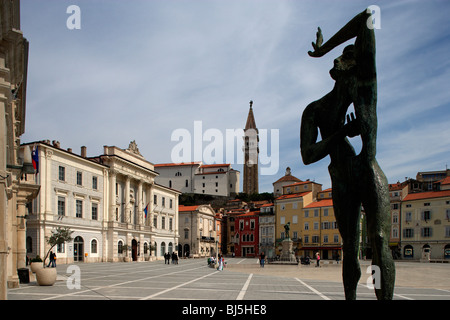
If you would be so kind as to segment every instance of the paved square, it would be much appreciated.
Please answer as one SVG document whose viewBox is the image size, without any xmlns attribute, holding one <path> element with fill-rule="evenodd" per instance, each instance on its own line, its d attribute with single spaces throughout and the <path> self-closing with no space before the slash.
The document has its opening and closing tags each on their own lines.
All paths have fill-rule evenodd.
<svg viewBox="0 0 450 320">
<path fill-rule="evenodd" d="M 58 278 L 55 286 L 39 287 L 32 276 L 29 284 L 21 284 L 19 288 L 8 290 L 8 300 L 172 300 L 344 300 L 344 293 L 340 277 L 341 265 L 323 265 L 322 269 L 311 266 L 282 266 L 268 265 L 264 268 L 260 268 L 255 259 L 227 259 L 227 267 L 221 272 L 207 266 L 206 259 L 181 259 L 178 265 L 166 265 L 163 261 L 118 263 L 73 264 L 80 274 L 79 288 L 72 288 L 77 284 L 74 280 L 75 273 L 68 272 L 69 265 L 57 266 Z M 395 287 L 395 300 L 450 300 L 450 285 L 447 285 L 450 272 L 450 265 L 425 265 L 418 263 L 398 263 L 397 271 L 400 284 Z M 358 288 L 357 299 L 362 300 L 376 300 L 374 291 L 366 286 L 363 277 Z M 426 279 L 417 279 L 417 283 L 405 286 L 408 276 L 412 279 L 421 275 Z M 363 263 L 362 270 L 369 265 L 369 261 Z"/>
</svg>

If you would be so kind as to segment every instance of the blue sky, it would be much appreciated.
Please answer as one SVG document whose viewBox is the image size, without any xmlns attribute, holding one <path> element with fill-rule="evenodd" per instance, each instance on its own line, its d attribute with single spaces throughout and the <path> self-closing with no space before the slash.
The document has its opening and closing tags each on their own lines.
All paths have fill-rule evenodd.
<svg viewBox="0 0 450 320">
<path fill-rule="evenodd" d="M 178 144 L 170 139 L 175 129 L 186 129 L 194 134 L 194 121 L 201 121 L 203 130 L 217 129 L 225 135 L 227 129 L 244 128 L 251 99 L 258 129 L 279 130 L 279 170 L 275 174 L 260 176 L 260 192 L 272 192 L 272 183 L 282 176 L 289 165 L 294 175 L 302 180 L 311 179 L 327 188 L 331 186 L 328 171 L 329 157 L 306 167 L 300 158 L 299 139 L 300 120 L 304 108 L 330 91 L 334 83 L 327 73 L 346 43 L 319 60 L 307 56 L 319 25 L 326 41 L 355 15 L 371 5 L 380 6 L 380 29 L 376 29 L 378 85 L 378 162 L 391 183 L 414 177 L 418 171 L 443 170 L 450 164 L 450 19 L 450 1 L 442 0 L 414 1 L 392 1 L 226 0 L 84 0 L 21 0 L 21 28 L 30 43 L 27 96 L 26 129 L 21 142 L 49 139 L 60 141 L 62 148 L 71 148 L 79 154 L 81 146 L 87 146 L 88 156 L 102 154 L 104 144 L 127 148 L 130 141 L 135 140 L 146 159 L 154 163 L 171 162 L 171 151 Z M 71 16 L 65 12 L 70 5 L 77 5 L 81 10 L 81 30 L 69 30 L 65 22 Z M 240 164 L 232 164 L 234 168 L 243 172 Z M 357 149 L 359 144 L 358 139 L 352 139 Z"/>
</svg>

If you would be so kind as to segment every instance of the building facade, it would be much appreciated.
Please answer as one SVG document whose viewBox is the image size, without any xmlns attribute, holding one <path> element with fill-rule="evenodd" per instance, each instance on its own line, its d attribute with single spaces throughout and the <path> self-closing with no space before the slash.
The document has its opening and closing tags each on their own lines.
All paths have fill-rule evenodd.
<svg viewBox="0 0 450 320">
<path fill-rule="evenodd" d="M 17 270 L 26 266 L 26 225 L 25 221 L 27 204 L 38 195 L 39 187 L 34 182 L 34 172 L 29 148 L 20 148 L 20 138 L 25 131 L 26 91 L 27 86 L 28 52 L 29 43 L 24 37 L 20 25 L 20 0 L 15 0 L 0 2 L 0 300 L 7 299 L 7 288 L 15 287 L 19 285 Z"/>
<path fill-rule="evenodd" d="M 318 193 L 317 200 L 311 203 L 303 208 L 303 217 L 302 222 L 303 226 L 302 237 L 302 244 L 298 253 L 298 255 L 306 257 L 307 256 L 313 258 L 315 253 L 318 252 L 322 259 L 329 260 L 327 259 L 337 260 L 342 257 L 342 239 L 340 235 L 334 213 L 331 189 L 327 189 Z"/>
<path fill-rule="evenodd" d="M 402 231 L 401 238 L 401 251 L 403 259 L 410 259 L 427 261 L 432 260 L 450 259 L 450 190 L 438 190 L 418 193 L 413 193 L 406 195 L 401 204 L 402 217 L 401 218 Z"/>
<path fill-rule="evenodd" d="M 264 252 L 267 258 L 275 258 L 275 216 L 274 203 L 266 204 L 261 206 L 259 216 L 259 242 L 260 252 Z"/>
<path fill-rule="evenodd" d="M 302 181 L 291 174 L 291 170 L 288 166 L 286 169 L 285 175 L 273 183 L 273 192 L 275 199 L 283 194 L 283 188 L 284 186 L 299 182 L 303 182 Z"/>
<path fill-rule="evenodd" d="M 30 208 L 29 218 L 27 222 L 27 253 L 30 259 L 37 255 L 44 257 L 48 249 L 45 239 L 51 234 L 52 230 L 58 227 L 68 227 L 72 232 L 73 240 L 54 249 L 60 263 L 89 262 L 142 261 L 152 259 L 161 259 L 163 252 L 176 250 L 178 243 L 178 191 L 157 185 L 154 181 L 157 174 L 153 169 L 153 165 L 142 157 L 133 140 L 127 150 L 112 146 L 104 146 L 104 154 L 96 157 L 87 157 L 86 148 L 82 146 L 80 155 L 73 153 L 71 149 L 62 149 L 58 141 L 42 141 L 31 143 L 37 150 L 39 161 L 39 171 L 36 182 L 41 186 L 41 192 Z"/>
<path fill-rule="evenodd" d="M 209 205 L 201 205 L 187 206 L 179 205 L 179 219 L 180 223 L 179 226 L 181 234 L 179 241 L 179 249 L 178 254 L 182 257 L 190 257 L 194 258 L 215 256 L 219 249 L 219 241 L 217 240 L 216 227 L 216 214 L 213 208 Z"/>
<path fill-rule="evenodd" d="M 156 180 L 157 183 L 180 191 L 184 193 L 203 194 L 208 195 L 229 197 L 235 195 L 239 192 L 240 184 L 239 186 L 240 172 L 232 168 L 230 164 L 220 164 L 206 165 L 201 162 L 192 162 L 177 164 L 172 163 L 162 164 L 156 164 L 155 169 L 159 174 Z"/>
<path fill-rule="evenodd" d="M 260 254 L 259 247 L 259 210 L 255 210 L 239 215 L 235 216 L 235 224 L 234 228 L 236 231 L 235 238 L 236 240 L 234 252 L 236 257 L 255 257 Z"/>
</svg>

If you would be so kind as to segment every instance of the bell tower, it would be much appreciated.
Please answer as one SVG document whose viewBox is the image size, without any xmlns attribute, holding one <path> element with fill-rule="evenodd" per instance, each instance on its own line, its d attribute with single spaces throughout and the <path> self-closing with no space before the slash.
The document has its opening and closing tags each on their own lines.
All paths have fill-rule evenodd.
<svg viewBox="0 0 450 320">
<path fill-rule="evenodd" d="M 250 101 L 250 107 L 244 132 L 244 165 L 243 192 L 248 194 L 259 193 L 258 180 L 258 169 L 259 147 L 259 138 L 258 131 L 254 117 L 253 110 L 253 101 Z"/>
</svg>

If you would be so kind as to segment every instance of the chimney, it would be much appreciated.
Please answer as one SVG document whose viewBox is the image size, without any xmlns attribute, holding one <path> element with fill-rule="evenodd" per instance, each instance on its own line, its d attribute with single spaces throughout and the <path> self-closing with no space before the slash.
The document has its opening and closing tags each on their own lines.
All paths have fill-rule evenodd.
<svg viewBox="0 0 450 320">
<path fill-rule="evenodd" d="M 86 158 L 87 154 L 86 150 L 86 146 L 82 146 L 81 149 L 81 156 L 84 158 Z"/>
<path fill-rule="evenodd" d="M 72 148 L 68 148 L 67 151 L 71 153 L 72 153 Z"/>
</svg>

